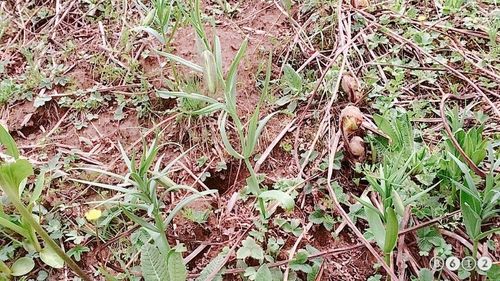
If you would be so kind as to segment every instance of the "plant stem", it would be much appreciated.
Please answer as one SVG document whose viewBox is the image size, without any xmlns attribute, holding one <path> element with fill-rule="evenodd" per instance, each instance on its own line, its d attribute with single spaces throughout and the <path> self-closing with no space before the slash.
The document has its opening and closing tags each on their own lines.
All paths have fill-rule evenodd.
<svg viewBox="0 0 500 281">
<path fill-rule="evenodd" d="M 391 253 L 384 253 L 384 260 L 387 265 L 390 266 L 391 258 Z M 391 279 L 390 275 L 387 275 L 386 280 L 387 281 L 391 281 Z"/>
<path fill-rule="evenodd" d="M 473 245 L 473 258 L 475 259 L 477 258 L 478 248 L 479 241 L 475 239 L 474 238 Z"/>
<path fill-rule="evenodd" d="M 473 244 L 473 249 L 472 256 L 473 254 L 473 259 L 477 261 L 477 257 L 479 241 L 476 239 L 474 239 Z M 471 275 L 471 280 L 473 281 L 478 280 L 478 276 L 476 271 L 473 271 Z"/>
<path fill-rule="evenodd" d="M 253 180 L 258 186 L 258 181 L 257 176 L 248 158 L 245 158 L 244 160 L 248 170 L 249 170 L 250 174 L 250 176 Z M 257 198 L 261 215 L 264 220 L 267 218 L 265 206 L 264 201 L 263 199 L 259 197 L 259 195 L 260 194 L 256 194 L 258 198 Z M 259 193 L 260 193 L 260 187 L 258 192 Z"/>
<path fill-rule="evenodd" d="M 0 272 L 2 272 L 8 275 L 9 276 L 10 276 L 12 272 L 11 271 L 9 267 L 1 260 L 0 261 Z"/>
<path fill-rule="evenodd" d="M 33 217 L 31 213 L 24 205 L 14 192 L 8 187 L 3 189 L 10 200 L 26 222 L 35 230 L 49 247 L 53 249 L 60 258 L 64 260 L 73 271 L 85 281 L 92 281 L 92 279 L 68 256 L 66 254 L 52 239 L 49 235 Z"/>
<path fill-rule="evenodd" d="M 170 249 L 170 248 L 165 231 L 166 228 L 165 228 L 162 217 L 161 216 L 158 208 L 155 208 L 154 214 L 154 218 L 156 226 L 156 227 L 160 232 L 161 246 L 160 251 L 165 255 L 167 254 Z"/>
</svg>

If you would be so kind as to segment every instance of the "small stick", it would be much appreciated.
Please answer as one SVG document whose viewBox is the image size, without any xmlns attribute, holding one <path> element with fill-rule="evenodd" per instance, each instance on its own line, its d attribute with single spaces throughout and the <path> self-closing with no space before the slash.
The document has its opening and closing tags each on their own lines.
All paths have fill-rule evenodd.
<svg viewBox="0 0 500 281">
<path fill-rule="evenodd" d="M 306 226 L 301 234 L 297 239 L 291 250 L 289 252 L 289 260 L 292 260 L 295 255 L 295 253 L 301 241 L 307 233 L 312 226 L 314 224 L 311 222 L 309 222 Z M 288 264 L 287 266 L 283 276 L 283 281 L 288 281 L 289 270 L 290 268 Z"/>
</svg>

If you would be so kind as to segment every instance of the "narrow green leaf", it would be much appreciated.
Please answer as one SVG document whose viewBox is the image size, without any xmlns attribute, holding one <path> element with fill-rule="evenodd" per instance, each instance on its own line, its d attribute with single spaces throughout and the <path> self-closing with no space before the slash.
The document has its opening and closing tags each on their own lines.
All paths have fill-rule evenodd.
<svg viewBox="0 0 500 281">
<path fill-rule="evenodd" d="M 203 51 L 202 56 L 204 64 L 204 78 L 210 94 L 214 94 L 216 92 L 217 84 L 217 72 L 215 58 L 211 52 L 207 50 Z"/>
<path fill-rule="evenodd" d="M 197 281 L 206 281 L 208 277 L 221 267 L 225 260 L 226 254 L 222 252 L 212 259 L 208 265 L 202 270 L 199 276 L 196 280 Z M 215 276 L 220 277 L 222 277 L 221 276 L 220 272 Z M 222 279 L 223 278 L 219 279 L 222 280 Z"/>
<path fill-rule="evenodd" d="M 219 81 L 223 82 L 223 68 L 222 61 L 223 61 L 222 57 L 222 53 L 220 39 L 217 35 L 214 35 L 214 52 L 216 65 L 217 69 L 217 73 L 218 79 Z M 225 87 L 225 85 L 222 86 Z"/>
<path fill-rule="evenodd" d="M 31 237 L 28 230 L 19 225 L 16 224 L 10 221 L 7 215 L 0 213 L 0 226 L 7 228 L 11 230 L 28 239 L 31 239 Z"/>
<path fill-rule="evenodd" d="M 93 186 L 111 190 L 124 193 L 127 194 L 133 193 L 135 191 L 132 189 L 128 189 L 120 187 L 113 185 L 105 184 L 83 180 L 76 179 L 72 178 L 69 178 L 69 180 Z"/>
<path fill-rule="evenodd" d="M 248 38 L 245 38 L 240 47 L 231 64 L 230 68 L 226 77 L 226 88 L 225 93 L 231 95 L 231 100 L 235 101 L 233 93 L 234 93 L 236 84 L 236 75 L 237 69 L 246 51 L 246 50 L 248 43 Z"/>
<path fill-rule="evenodd" d="M 370 201 L 369 203 L 369 200 L 365 195 L 363 199 L 358 197 L 354 195 L 352 195 L 358 202 L 366 208 L 372 209 L 371 210 L 371 211 L 377 214 L 381 217 L 383 216 L 382 212 L 375 207 Z"/>
<path fill-rule="evenodd" d="M 169 214 L 165 220 L 165 226 L 168 226 L 171 221 L 180 210 L 181 210 L 187 205 L 199 198 L 205 196 L 213 194 L 217 192 L 217 190 L 208 190 L 201 192 L 188 196 L 178 203 L 176 205 Z"/>
<path fill-rule="evenodd" d="M 19 151 L 16 144 L 14 140 L 10 134 L 4 127 L 4 126 L 0 124 L 0 144 L 1 144 L 5 147 L 7 154 L 11 156 L 15 159 L 18 159 L 20 155 Z"/>
<path fill-rule="evenodd" d="M 178 63 L 187 67 L 193 70 L 198 72 L 203 73 L 203 67 L 198 65 L 194 63 L 184 59 L 178 56 L 168 53 L 160 51 L 156 51 L 157 53 L 158 54 L 174 62 Z"/>
<path fill-rule="evenodd" d="M 402 217 L 404 214 L 405 206 L 404 208 L 403 202 L 397 191 L 394 188 L 391 193 L 391 195 L 394 207 L 397 213 Z"/>
<path fill-rule="evenodd" d="M 496 227 L 498 228 L 494 228 L 484 232 L 477 236 L 476 239 L 478 241 L 483 239 L 492 234 L 496 233 L 500 233 L 500 227 Z"/>
<path fill-rule="evenodd" d="M 468 188 L 475 194 L 479 194 L 469 170 L 468 166 L 467 166 L 461 161 L 452 154 L 449 152 L 448 151 L 448 155 L 453 159 L 460 169 L 464 175 Z"/>
<path fill-rule="evenodd" d="M 159 231 L 158 228 L 139 217 L 127 210 L 128 209 L 123 208 L 122 210 L 127 217 L 139 225 L 154 232 L 159 233 L 160 233 L 160 229 Z"/>
<path fill-rule="evenodd" d="M 237 152 L 233 147 L 230 142 L 225 128 L 227 120 L 227 114 L 226 112 L 222 112 L 218 120 L 218 125 L 222 140 L 226 150 L 230 155 L 238 159 L 243 159 L 244 157 Z"/>
<path fill-rule="evenodd" d="M 203 95 L 195 93 L 178 92 L 168 91 L 157 91 L 157 95 L 162 98 L 168 99 L 169 98 L 183 98 L 196 100 L 206 102 L 210 104 L 218 104 L 220 103 L 216 100 L 210 97 Z"/>
<path fill-rule="evenodd" d="M 45 185 L 45 177 L 46 171 L 44 171 L 42 170 L 38 176 L 35 183 L 34 189 L 30 197 L 30 204 L 32 204 L 37 201 L 40 197 L 42 192 Z"/>
<path fill-rule="evenodd" d="M 131 31 L 140 32 L 145 32 L 149 34 L 163 44 L 165 44 L 165 41 L 162 35 L 154 29 L 150 27 L 146 26 L 138 26 L 133 28 L 132 27 Z"/>
<path fill-rule="evenodd" d="M 395 211 L 392 207 L 390 207 L 386 209 L 386 233 L 383 251 L 387 254 L 393 251 L 397 241 L 399 229 L 399 226 Z"/>
</svg>

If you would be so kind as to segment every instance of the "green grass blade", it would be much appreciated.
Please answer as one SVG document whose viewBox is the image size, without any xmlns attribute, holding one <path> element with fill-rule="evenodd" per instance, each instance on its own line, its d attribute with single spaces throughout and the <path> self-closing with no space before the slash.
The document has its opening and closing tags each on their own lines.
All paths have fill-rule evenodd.
<svg viewBox="0 0 500 281">
<path fill-rule="evenodd" d="M 145 32 L 152 36 L 156 39 L 163 44 L 165 44 L 165 41 L 163 37 L 159 32 L 152 28 L 147 26 L 139 26 L 132 28 L 131 31 L 140 32 Z"/>
<path fill-rule="evenodd" d="M 187 67 L 193 70 L 198 72 L 203 73 L 203 67 L 198 65 L 194 63 L 184 59 L 178 56 L 168 53 L 160 51 L 156 51 L 157 54 L 162 56 L 170 60 L 171 61 L 178 63 Z"/>
<path fill-rule="evenodd" d="M 105 184 L 94 182 L 83 180 L 71 178 L 69 178 L 69 180 L 88 185 L 102 188 L 119 192 L 126 193 L 132 193 L 136 191 L 129 189 L 127 189 L 113 185 Z"/>
<path fill-rule="evenodd" d="M 181 201 L 172 209 L 167 217 L 164 222 L 165 226 L 168 226 L 169 224 L 178 212 L 187 205 L 194 201 L 195 200 L 201 197 L 213 194 L 217 192 L 217 190 L 209 190 L 205 191 L 190 195 Z"/>
<path fill-rule="evenodd" d="M 10 134 L 4 127 L 4 126 L 0 124 L 0 144 L 1 144 L 5 147 L 7 154 L 11 156 L 15 159 L 18 159 L 20 155 L 19 151 L 16 144 L 14 140 Z"/>
<path fill-rule="evenodd" d="M 203 95 L 195 93 L 178 92 L 168 91 L 158 91 L 157 94 L 159 97 L 167 99 L 170 98 L 181 98 L 192 99 L 209 103 L 210 104 L 218 104 L 220 103 L 216 100 L 210 97 Z"/>
<path fill-rule="evenodd" d="M 227 119 L 227 114 L 228 113 L 224 112 L 219 116 L 218 125 L 222 140 L 227 152 L 232 156 L 238 159 L 243 159 L 243 156 L 236 151 L 231 144 L 225 128 Z"/>
</svg>

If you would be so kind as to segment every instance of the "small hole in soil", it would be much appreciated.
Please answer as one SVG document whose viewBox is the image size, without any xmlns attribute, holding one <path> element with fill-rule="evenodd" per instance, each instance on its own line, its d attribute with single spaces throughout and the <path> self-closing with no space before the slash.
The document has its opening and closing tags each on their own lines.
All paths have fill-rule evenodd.
<svg viewBox="0 0 500 281">
<path fill-rule="evenodd" d="M 238 180 L 246 177 L 244 172 L 240 171 L 239 176 L 238 173 L 237 165 L 233 165 L 233 163 L 227 163 L 227 168 L 223 170 L 218 172 L 210 171 L 211 175 L 204 180 L 204 184 L 210 189 L 214 189 L 219 191 L 219 195 L 226 193 L 237 180 L 236 177 L 238 176 Z"/>
<path fill-rule="evenodd" d="M 211 175 L 211 176 L 205 179 L 204 184 L 210 189 L 214 189 L 219 191 L 219 194 L 223 194 L 225 191 L 229 189 L 230 183 L 229 178 L 223 173 L 219 173 L 217 174 Z"/>
</svg>

